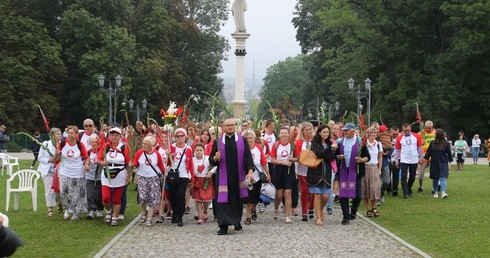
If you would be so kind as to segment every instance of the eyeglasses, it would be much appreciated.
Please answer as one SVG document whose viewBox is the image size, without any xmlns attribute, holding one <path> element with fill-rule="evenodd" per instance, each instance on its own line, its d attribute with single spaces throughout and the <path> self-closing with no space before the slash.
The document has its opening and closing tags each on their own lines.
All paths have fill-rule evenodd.
<svg viewBox="0 0 490 258">
<path fill-rule="evenodd" d="M 89 125 L 82 125 L 85 127 L 93 127 L 95 125 L 91 124 Z"/>
<path fill-rule="evenodd" d="M 178 135 L 174 136 L 177 138 L 186 137 L 184 135 Z"/>
</svg>

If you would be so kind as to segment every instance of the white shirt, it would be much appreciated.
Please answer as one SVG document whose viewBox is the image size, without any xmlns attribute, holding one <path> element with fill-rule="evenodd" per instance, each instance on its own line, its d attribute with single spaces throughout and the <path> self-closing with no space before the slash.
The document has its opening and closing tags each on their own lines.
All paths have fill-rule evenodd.
<svg viewBox="0 0 490 258">
<path fill-rule="evenodd" d="M 298 162 L 294 162 L 296 163 L 296 173 L 299 175 L 303 176 L 307 176 L 308 167 L 303 165 Z M 308 141 L 304 140 L 301 146 L 301 150 L 307 150 L 311 149 L 311 142 L 306 142 Z"/>
<path fill-rule="evenodd" d="M 126 185 L 127 171 L 126 169 L 121 170 L 116 177 L 108 179 L 105 175 L 101 177 L 101 184 L 107 186 L 114 188 L 116 187 L 120 187 Z M 121 148 L 123 144 L 123 143 L 120 142 L 117 147 L 116 149 L 117 151 L 111 148 L 110 151 L 108 151 L 106 155 L 106 159 L 109 163 L 108 167 L 110 168 L 112 163 L 113 164 L 125 164 L 125 160 L 124 153 L 121 152 Z M 105 173 L 105 170 L 103 168 L 102 173 Z M 129 146 L 125 146 L 126 149 Z"/>
<path fill-rule="evenodd" d="M 252 157 L 255 168 L 253 173 L 254 181 L 256 182 L 260 180 L 259 173 L 259 171 L 263 172 L 265 172 L 263 168 L 261 163 L 263 163 L 267 164 L 265 159 L 262 159 L 262 157 L 266 158 L 260 148 L 260 145 L 254 145 L 251 150 Z M 259 170 L 258 172 L 257 169 Z"/>
<path fill-rule="evenodd" d="M 477 138 L 479 139 L 472 139 L 472 147 L 475 148 L 479 148 L 481 144 L 481 139 Z"/>
<path fill-rule="evenodd" d="M 418 163 L 419 159 L 419 156 L 417 142 L 417 138 L 412 134 L 408 135 L 410 136 L 403 135 L 400 141 L 401 148 L 400 149 L 400 162 L 402 163 L 411 164 Z"/>
<path fill-rule="evenodd" d="M 40 162 L 40 166 L 36 170 L 40 172 L 42 176 L 46 176 L 49 173 L 54 173 L 55 169 L 54 167 L 55 163 L 51 162 L 48 160 L 52 157 L 44 148 L 40 148 L 40 150 L 38 158 Z M 42 144 L 48 148 L 52 154 L 55 154 L 57 148 L 58 147 L 53 145 L 51 141 L 44 141 Z"/>
<path fill-rule="evenodd" d="M 269 134 L 266 132 L 264 132 L 264 134 L 262 138 L 264 140 L 267 142 L 269 149 L 270 150 L 272 150 L 273 146 L 276 141 L 275 133 Z M 270 155 L 267 159 L 267 162 L 270 163 L 271 163 L 271 159 Z"/>
<path fill-rule="evenodd" d="M 141 155 L 138 158 L 138 165 L 137 175 L 142 176 L 147 178 L 156 177 L 157 175 L 153 169 L 152 170 L 152 166 L 159 174 L 163 174 L 159 166 L 158 165 L 158 156 L 156 156 L 161 154 L 155 151 L 154 152 L 150 154 L 146 153 L 148 160 L 146 159 L 144 150 Z"/>
<path fill-rule="evenodd" d="M 91 135 L 88 135 L 85 131 L 80 139 L 80 142 L 84 144 L 85 147 L 87 152 L 89 152 L 90 151 L 92 147 L 91 147 L 89 139 Z"/>
<path fill-rule="evenodd" d="M 178 169 L 180 178 L 190 178 L 190 177 L 187 171 L 187 165 L 186 163 L 187 157 L 184 152 L 184 149 L 187 153 L 187 149 L 189 149 L 190 148 L 186 145 L 182 148 L 176 146 L 176 144 L 172 144 L 175 148 L 175 156 L 173 162 L 173 169 L 177 168 L 177 167 L 179 163 L 180 162 L 180 165 Z M 182 159 L 181 163 L 180 161 L 181 159 Z"/>
<path fill-rule="evenodd" d="M 85 178 L 84 162 L 81 151 L 76 143 L 74 145 L 70 145 L 70 143 L 66 142 L 61 151 L 61 159 L 59 171 L 59 174 L 71 178 Z M 79 146 L 82 147 L 83 145 Z"/>
<path fill-rule="evenodd" d="M 278 142 L 277 143 L 277 149 L 274 149 L 274 146 L 271 152 L 271 156 L 275 158 L 278 161 L 288 161 L 290 156 L 291 155 L 292 155 L 291 151 L 291 147 L 290 143 L 283 145 L 280 141 Z"/>
<path fill-rule="evenodd" d="M 197 177 L 206 177 L 209 171 L 210 164 L 209 161 L 209 157 L 205 155 L 204 154 L 202 159 L 199 159 L 196 157 L 193 158 L 194 171 L 194 175 Z"/>
<path fill-rule="evenodd" d="M 98 161 L 98 153 L 95 153 L 91 151 L 89 153 L 90 166 L 89 171 L 86 175 L 86 179 L 97 181 L 100 180 L 101 178 L 101 173 L 103 173 L 103 170 L 101 170 L 97 176 L 97 180 L 95 178 L 95 172 L 97 167 Z"/>
<path fill-rule="evenodd" d="M 370 156 L 370 161 L 367 163 L 370 165 L 375 165 L 379 164 L 378 155 L 383 151 L 382 146 L 378 141 L 374 140 L 374 141 L 372 144 L 368 139 L 367 144 L 368 149 Z"/>
</svg>

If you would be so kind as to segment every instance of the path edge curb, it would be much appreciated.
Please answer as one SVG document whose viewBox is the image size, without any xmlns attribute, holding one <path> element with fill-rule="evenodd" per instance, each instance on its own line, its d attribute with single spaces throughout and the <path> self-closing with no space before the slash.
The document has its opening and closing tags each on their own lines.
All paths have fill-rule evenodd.
<svg viewBox="0 0 490 258">
<path fill-rule="evenodd" d="M 139 221 L 139 217 L 137 216 L 121 231 L 107 244 L 93 257 L 95 258 L 99 258 L 103 256 L 120 238 L 122 238 L 123 235 Z"/>
</svg>

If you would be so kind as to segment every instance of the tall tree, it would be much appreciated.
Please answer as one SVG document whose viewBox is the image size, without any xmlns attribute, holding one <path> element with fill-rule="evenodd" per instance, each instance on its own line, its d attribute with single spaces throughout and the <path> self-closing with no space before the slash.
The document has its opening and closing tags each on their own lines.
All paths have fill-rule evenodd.
<svg viewBox="0 0 490 258">
<path fill-rule="evenodd" d="M 0 94 L 0 112 L 1 122 L 7 125 L 14 131 L 18 130 L 31 131 L 42 128 L 39 114 L 35 105 L 39 104 L 45 108 L 47 117 L 56 117 L 59 111 L 58 95 L 61 81 L 65 75 L 65 67 L 60 57 L 61 47 L 50 36 L 41 23 L 36 22 L 29 18 L 5 12 L 9 9 L 0 4 L 0 40 Z"/>
</svg>

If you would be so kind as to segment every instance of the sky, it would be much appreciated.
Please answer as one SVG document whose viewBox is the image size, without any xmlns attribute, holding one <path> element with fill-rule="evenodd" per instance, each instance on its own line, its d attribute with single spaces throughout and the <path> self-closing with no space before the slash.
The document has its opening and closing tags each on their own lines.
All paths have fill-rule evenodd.
<svg viewBox="0 0 490 258">
<path fill-rule="evenodd" d="M 297 56 L 300 52 L 300 47 L 295 38 L 296 32 L 291 21 L 293 17 L 294 8 L 296 4 L 296 0 L 246 0 L 248 9 L 245 13 L 245 22 L 247 31 L 250 35 L 246 43 L 245 78 L 253 78 L 253 62 L 255 59 L 255 76 L 257 85 L 262 85 L 262 79 L 265 77 L 267 68 L 290 56 Z M 225 79 L 235 79 L 236 61 L 234 53 L 236 45 L 234 40 L 231 35 L 235 30 L 235 25 L 233 17 L 230 11 L 228 20 L 222 29 L 220 34 L 224 36 L 228 39 L 230 45 L 230 49 L 228 53 L 228 61 L 222 61 L 223 71 L 221 77 Z M 230 8 L 234 0 L 230 0 L 229 4 Z"/>
</svg>

